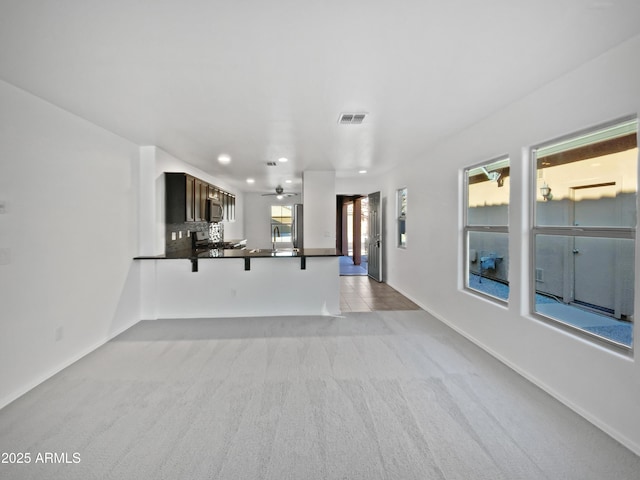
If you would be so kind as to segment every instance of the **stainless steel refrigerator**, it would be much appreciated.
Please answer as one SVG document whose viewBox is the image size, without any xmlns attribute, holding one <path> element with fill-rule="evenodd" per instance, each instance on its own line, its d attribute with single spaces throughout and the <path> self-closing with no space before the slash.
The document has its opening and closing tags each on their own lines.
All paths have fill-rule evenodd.
<svg viewBox="0 0 640 480">
<path fill-rule="evenodd" d="M 292 238 L 293 248 L 303 249 L 303 204 L 294 204 L 292 214 Z"/>
</svg>

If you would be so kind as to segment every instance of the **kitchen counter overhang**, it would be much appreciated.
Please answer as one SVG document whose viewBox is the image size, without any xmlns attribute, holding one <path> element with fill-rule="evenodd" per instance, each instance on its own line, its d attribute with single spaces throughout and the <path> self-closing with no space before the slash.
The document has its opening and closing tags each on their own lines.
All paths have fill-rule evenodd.
<svg viewBox="0 0 640 480">
<path fill-rule="evenodd" d="M 251 258 L 300 258 L 300 269 L 306 269 L 306 258 L 313 257 L 338 257 L 337 249 L 325 248 L 286 249 L 229 249 L 207 248 L 206 249 L 184 250 L 153 256 L 139 256 L 134 258 L 134 260 L 144 260 L 185 259 L 190 261 L 192 266 L 192 272 L 198 272 L 198 261 L 202 259 L 215 259 L 238 258 L 244 259 L 244 270 L 251 270 Z"/>
</svg>

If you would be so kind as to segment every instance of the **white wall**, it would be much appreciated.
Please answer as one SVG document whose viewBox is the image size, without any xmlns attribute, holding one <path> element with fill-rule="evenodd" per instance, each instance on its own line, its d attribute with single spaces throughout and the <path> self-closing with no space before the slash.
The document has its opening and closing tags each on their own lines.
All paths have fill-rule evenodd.
<svg viewBox="0 0 640 480">
<path fill-rule="evenodd" d="M 244 199 L 245 205 L 243 218 L 244 230 L 248 248 L 272 248 L 272 238 L 270 234 L 271 228 L 270 218 L 272 205 L 301 203 L 300 196 L 289 197 L 279 200 L 274 196 L 265 196 L 255 193 L 244 193 Z"/>
<path fill-rule="evenodd" d="M 386 204 L 386 219 L 394 219 L 395 189 L 408 186 L 407 249 L 397 249 L 392 242 L 386 242 L 386 281 L 407 295 L 450 325 L 545 389 L 635 451 L 640 454 L 640 367 L 635 359 L 596 345 L 533 318 L 528 312 L 529 267 L 528 238 L 529 159 L 526 147 L 640 111 L 640 63 L 632 60 L 640 56 L 640 37 L 636 37 L 459 134 L 453 136 L 415 159 L 412 163 L 395 169 L 384 179 L 382 189 Z M 507 308 L 483 299 L 462 290 L 461 204 L 462 168 L 508 153 L 511 159 L 510 266 L 511 297 Z M 636 312 L 638 312 L 640 257 L 636 248 Z M 386 236 L 392 239 L 395 234 L 395 223 L 389 220 L 386 224 Z M 635 327 L 635 344 L 640 343 L 640 327 Z"/>
<path fill-rule="evenodd" d="M 303 220 L 303 231 L 304 237 L 303 244 L 305 248 L 336 248 L 336 204 L 335 171 L 304 171 L 303 176 L 303 203 L 304 207 Z"/>
<path fill-rule="evenodd" d="M 133 144 L 0 80 L 0 204 L 6 204 L 6 213 L 0 214 L 0 315 L 0 407 L 12 400 L 139 320 L 138 267 L 132 259 L 137 251 L 136 204 L 138 147 Z"/>
<path fill-rule="evenodd" d="M 336 195 L 368 195 L 380 190 L 382 184 L 384 184 L 384 180 L 382 180 L 387 173 L 380 175 L 362 174 L 362 175 L 347 177 L 336 177 L 335 182 L 335 187 Z"/>
</svg>

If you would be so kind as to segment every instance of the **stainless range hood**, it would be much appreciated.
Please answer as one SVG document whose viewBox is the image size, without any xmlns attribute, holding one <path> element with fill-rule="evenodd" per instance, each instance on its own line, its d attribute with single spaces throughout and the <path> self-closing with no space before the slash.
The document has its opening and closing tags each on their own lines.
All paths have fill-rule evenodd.
<svg viewBox="0 0 640 480">
<path fill-rule="evenodd" d="M 208 209 L 208 214 L 209 212 L 208 221 L 211 223 L 220 223 L 223 219 L 223 213 L 224 211 L 222 203 L 216 199 L 211 199 L 207 201 L 209 202 Z"/>
</svg>

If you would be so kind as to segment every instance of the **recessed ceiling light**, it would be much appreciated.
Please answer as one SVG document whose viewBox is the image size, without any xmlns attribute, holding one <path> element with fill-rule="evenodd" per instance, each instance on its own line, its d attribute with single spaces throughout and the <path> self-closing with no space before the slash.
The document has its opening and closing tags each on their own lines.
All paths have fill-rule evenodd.
<svg viewBox="0 0 640 480">
<path fill-rule="evenodd" d="M 284 157 L 282 157 L 277 160 L 282 163 L 288 162 L 288 159 Z"/>
<path fill-rule="evenodd" d="M 221 164 L 226 165 L 230 163 L 231 161 L 231 157 L 227 154 L 222 154 L 218 156 L 218 162 Z"/>
<path fill-rule="evenodd" d="M 251 178 L 247 178 L 246 181 L 248 184 L 252 184 L 255 183 L 255 179 Z"/>
<path fill-rule="evenodd" d="M 284 183 L 291 184 L 292 182 L 292 180 L 288 179 L 284 181 L 286 182 Z"/>
<path fill-rule="evenodd" d="M 363 169 L 361 171 L 360 169 L 358 173 L 362 174 L 366 174 L 367 172 L 367 170 Z"/>
</svg>

